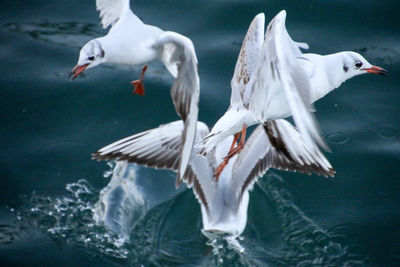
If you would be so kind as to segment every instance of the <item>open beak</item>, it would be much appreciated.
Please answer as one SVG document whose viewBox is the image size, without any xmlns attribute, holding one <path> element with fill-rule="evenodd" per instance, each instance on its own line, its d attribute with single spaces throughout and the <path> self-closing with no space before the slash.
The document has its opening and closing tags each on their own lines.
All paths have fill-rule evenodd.
<svg viewBox="0 0 400 267">
<path fill-rule="evenodd" d="M 72 79 L 73 80 L 78 76 L 88 67 L 90 63 L 86 63 L 88 64 L 81 65 L 77 65 L 73 68 L 71 72 L 68 76 L 68 78 L 72 76 L 73 76 Z"/>
<path fill-rule="evenodd" d="M 367 68 L 361 69 L 367 71 L 369 73 L 377 74 L 385 76 L 389 75 L 388 74 L 388 72 L 384 69 L 380 67 L 372 65 L 372 67 L 371 68 Z"/>
</svg>

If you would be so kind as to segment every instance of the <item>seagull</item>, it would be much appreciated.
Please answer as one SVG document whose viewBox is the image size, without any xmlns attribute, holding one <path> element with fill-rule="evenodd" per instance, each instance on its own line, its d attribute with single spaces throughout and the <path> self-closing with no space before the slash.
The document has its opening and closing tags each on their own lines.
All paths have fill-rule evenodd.
<svg viewBox="0 0 400 267">
<path fill-rule="evenodd" d="M 183 135 L 182 155 L 177 178 L 177 187 L 184 174 L 193 145 L 196 124 L 198 116 L 198 105 L 200 86 L 198 71 L 198 63 L 193 43 L 189 38 L 175 32 L 164 31 L 157 27 L 143 23 L 132 11 L 128 0 L 96 0 L 97 9 L 100 13 L 101 21 L 103 28 L 111 27 L 107 35 L 91 40 L 82 47 L 77 65 L 73 69 L 70 75 L 74 79 L 86 69 L 92 68 L 100 64 L 106 63 L 136 65 L 143 65 L 159 59 L 175 79 L 171 91 L 171 95 L 177 114 L 185 121 L 185 131 Z M 143 96 L 144 92 L 143 79 L 147 66 L 143 66 L 140 79 L 132 82 L 135 87 L 134 92 Z"/>
<path fill-rule="evenodd" d="M 218 183 L 212 178 L 216 168 L 223 160 L 230 148 L 234 136 L 229 136 L 217 145 L 215 149 L 205 157 L 198 154 L 198 149 L 194 147 L 189 162 L 184 180 L 188 187 L 192 189 L 201 207 L 202 221 L 203 226 L 202 233 L 207 237 L 211 239 L 217 236 L 225 236 L 227 241 L 233 241 L 244 231 L 247 220 L 247 210 L 249 202 L 249 193 L 257 179 L 265 174 L 269 168 L 299 172 L 309 174 L 313 172 L 320 175 L 333 177 L 335 172 L 331 165 L 321 152 L 310 149 L 307 144 L 294 126 L 284 119 L 279 119 L 261 124 L 255 129 L 244 146 L 243 150 L 236 154 L 221 173 L 220 179 Z M 102 148 L 93 154 L 93 159 L 102 160 L 114 160 L 131 162 L 149 167 L 177 171 L 181 155 L 180 153 L 184 128 L 184 123 L 180 121 L 175 121 L 144 132 L 127 137 Z M 196 141 L 199 141 L 209 133 L 209 128 L 202 122 L 197 122 Z"/>
<path fill-rule="evenodd" d="M 321 98 L 334 89 L 339 87 L 344 81 L 360 74 L 371 73 L 386 75 L 386 70 L 372 65 L 360 55 L 354 52 L 342 52 L 325 56 L 314 54 L 303 54 L 300 49 L 308 49 L 308 44 L 294 42 L 288 34 L 285 25 L 286 13 L 283 9 L 273 19 L 268 26 L 264 37 L 265 14 L 261 13 L 256 16 L 251 23 L 242 45 L 231 82 L 231 97 L 230 106 L 226 112 L 217 122 L 210 132 L 197 146 L 201 148 L 199 153 L 206 155 L 211 152 L 213 148 L 228 136 L 235 134 L 231 149 L 223 162 L 216 171 L 215 176 L 217 181 L 222 170 L 231 158 L 244 147 L 246 128 L 256 124 L 262 124 L 269 121 L 292 116 L 297 127 L 304 141 L 310 149 L 318 150 L 318 145 L 329 151 L 324 141 L 320 136 L 317 124 L 312 114 L 312 103 Z M 240 141 L 236 147 L 234 145 L 240 137 Z"/>
</svg>

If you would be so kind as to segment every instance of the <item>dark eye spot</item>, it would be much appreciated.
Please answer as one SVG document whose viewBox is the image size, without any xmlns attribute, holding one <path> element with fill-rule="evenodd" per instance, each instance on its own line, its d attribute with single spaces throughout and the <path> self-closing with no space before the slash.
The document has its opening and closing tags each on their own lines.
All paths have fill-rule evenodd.
<svg viewBox="0 0 400 267">
<path fill-rule="evenodd" d="M 346 73 L 348 71 L 348 67 L 345 65 L 344 64 L 343 69 Z"/>
<path fill-rule="evenodd" d="M 92 61 L 96 58 L 94 56 L 92 56 L 88 57 L 88 59 Z"/>
<path fill-rule="evenodd" d="M 362 62 L 357 62 L 356 61 L 355 66 L 357 69 L 361 67 L 362 66 Z"/>
</svg>

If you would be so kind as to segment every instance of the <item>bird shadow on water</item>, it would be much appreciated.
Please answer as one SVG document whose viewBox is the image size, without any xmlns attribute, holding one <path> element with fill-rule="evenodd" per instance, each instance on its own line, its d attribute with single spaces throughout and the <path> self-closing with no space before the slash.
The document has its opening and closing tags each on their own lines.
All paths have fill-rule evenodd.
<svg viewBox="0 0 400 267">
<path fill-rule="evenodd" d="M 188 265 L 195 266 L 359 266 L 365 265 L 365 259 L 355 251 L 353 244 L 345 244 L 346 236 L 340 233 L 347 225 L 342 225 L 324 229 L 307 217 L 294 203 L 282 179 L 277 175 L 265 175 L 257 184 L 253 192 L 257 198 L 257 206 L 264 200 L 268 202 L 261 206 L 263 215 L 273 225 L 249 218 L 247 229 L 239 240 L 240 246 L 244 248 L 243 253 L 231 248 L 224 238 L 208 241 L 201 233 L 201 213 L 197 202 L 190 190 L 186 190 L 170 200 L 147 210 L 145 201 L 141 201 L 140 190 L 136 191 L 134 200 L 119 191 L 132 192 L 132 186 L 128 177 L 135 176 L 132 169 L 116 164 L 109 185 L 101 190 L 96 189 L 85 179 L 66 185 L 66 195 L 57 197 L 40 196 L 34 193 L 22 197 L 23 205 L 17 208 L 8 208 L 15 216 L 16 220 L 8 225 L 0 225 L 0 247 L 28 237 L 31 232 L 40 231 L 49 235 L 55 242 L 75 246 L 84 247 L 88 254 L 114 264 L 136 266 L 140 264 L 144 266 Z M 118 203 L 124 206 L 106 215 L 107 205 L 114 210 Z M 124 226 L 120 223 L 129 221 L 131 227 Z M 273 226 L 276 228 L 272 232 L 266 228 Z M 107 223 L 104 217 L 108 217 L 112 224 Z M 133 219 L 130 210 L 135 210 Z M 253 215 L 250 208 L 249 216 Z"/>
</svg>

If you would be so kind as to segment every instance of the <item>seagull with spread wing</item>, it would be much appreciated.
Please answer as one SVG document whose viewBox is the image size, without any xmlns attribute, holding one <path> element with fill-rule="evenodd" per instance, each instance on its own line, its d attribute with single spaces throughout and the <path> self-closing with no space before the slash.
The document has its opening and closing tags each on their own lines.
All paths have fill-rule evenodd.
<svg viewBox="0 0 400 267">
<path fill-rule="evenodd" d="M 193 43 L 189 38 L 175 32 L 164 31 L 157 27 L 143 23 L 132 11 L 128 0 L 96 0 L 97 8 L 100 12 L 101 22 L 104 28 L 111 27 L 107 35 L 91 40 L 82 47 L 77 65 L 73 68 L 71 75 L 73 80 L 85 70 L 104 63 L 136 65 L 141 65 L 158 60 L 162 62 L 167 69 L 175 78 L 171 91 L 171 96 L 177 113 L 183 120 L 185 125 L 182 137 L 183 143 L 181 151 L 182 155 L 178 172 L 177 183 L 179 184 L 185 171 L 192 149 L 198 115 L 198 105 L 200 86 L 198 71 L 198 63 Z M 144 95 L 143 76 L 148 66 L 144 65 L 140 79 L 132 82 L 135 87 L 135 93 Z"/>
<path fill-rule="evenodd" d="M 230 149 L 233 137 L 229 137 L 217 144 L 216 149 L 204 157 L 198 154 L 198 148 L 193 149 L 184 178 L 184 182 L 191 187 L 201 206 L 203 233 L 210 238 L 218 234 L 234 237 L 239 236 L 245 228 L 247 220 L 247 211 L 249 200 L 249 191 L 257 179 L 263 175 L 270 168 L 292 171 L 296 171 L 309 174 L 314 173 L 325 176 L 333 176 L 335 172 L 330 164 L 321 152 L 310 149 L 298 131 L 287 121 L 283 119 L 269 121 L 255 129 L 249 138 L 242 151 L 233 157 L 221 174 L 219 183 L 212 178 L 216 169 Z M 144 132 L 127 137 L 102 148 L 92 155 L 94 159 L 127 161 L 150 167 L 163 169 L 178 170 L 184 125 L 181 121 L 175 121 Z M 200 140 L 210 132 L 208 128 L 203 122 L 197 122 L 196 142 Z"/>
<path fill-rule="evenodd" d="M 286 12 L 283 10 L 275 16 L 268 26 L 264 37 L 265 17 L 263 13 L 258 14 L 253 20 L 243 41 L 231 83 L 231 101 L 229 109 L 217 122 L 208 135 L 198 144 L 201 154 L 205 155 L 209 153 L 222 141 L 228 136 L 235 134 L 231 149 L 215 173 L 216 181 L 230 159 L 244 147 L 246 128 L 255 124 L 262 124 L 269 121 L 292 116 L 303 140 L 314 153 L 318 153 L 318 145 L 328 150 L 328 148 L 320 135 L 317 124 L 311 112 L 312 108 L 312 103 L 321 98 L 347 80 L 357 75 L 368 73 L 386 75 L 386 70 L 372 65 L 360 55 L 354 52 L 344 52 L 323 56 L 315 54 L 303 54 L 300 49 L 308 49 L 308 44 L 294 42 L 288 34 L 285 26 Z M 240 136 L 240 141 L 235 148 L 235 145 Z"/>
</svg>

